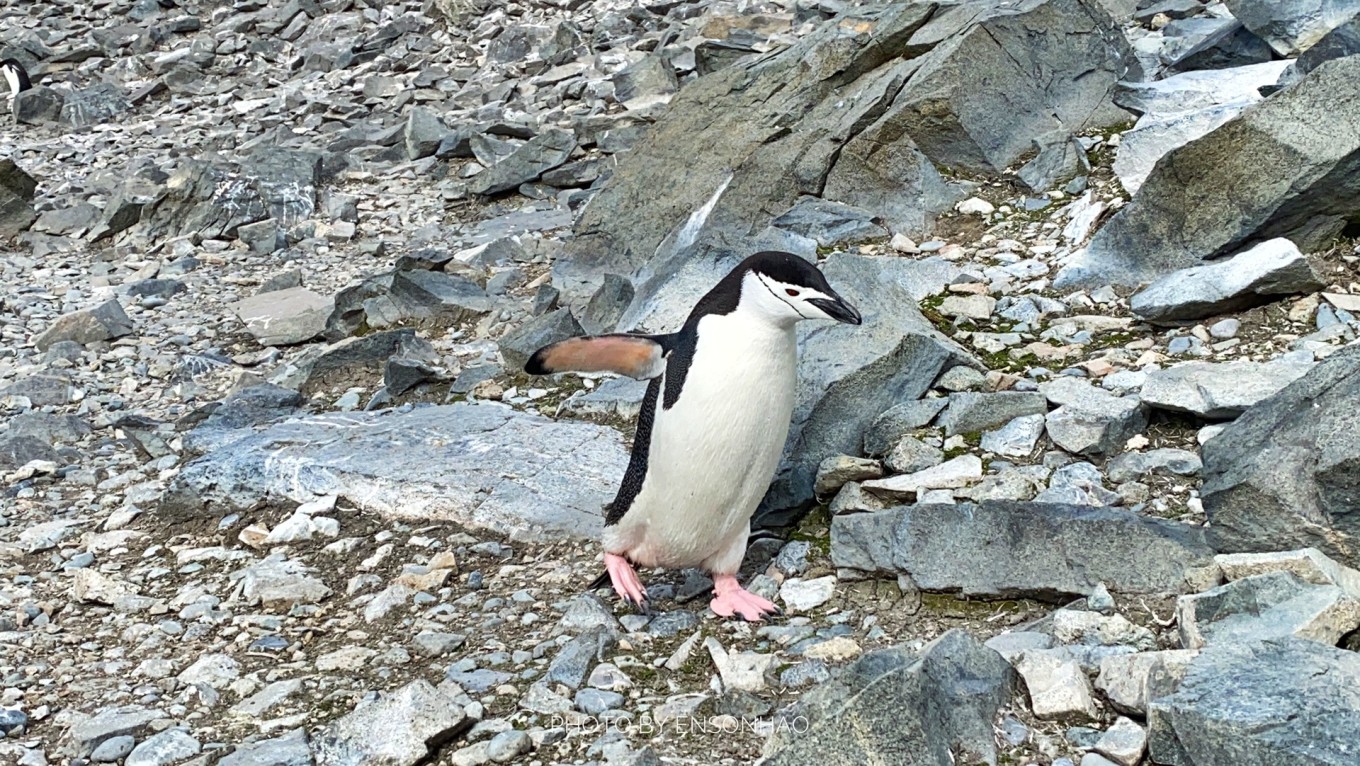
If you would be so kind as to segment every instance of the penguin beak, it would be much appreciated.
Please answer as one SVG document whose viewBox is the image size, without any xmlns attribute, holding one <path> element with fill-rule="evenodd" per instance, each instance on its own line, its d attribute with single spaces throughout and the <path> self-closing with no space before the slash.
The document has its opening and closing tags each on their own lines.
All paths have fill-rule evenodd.
<svg viewBox="0 0 1360 766">
<path fill-rule="evenodd" d="M 836 321 L 853 325 L 862 325 L 862 317 L 857 310 L 840 296 L 832 293 L 832 298 L 817 298 L 809 299 L 808 303 L 812 304 Z"/>
</svg>

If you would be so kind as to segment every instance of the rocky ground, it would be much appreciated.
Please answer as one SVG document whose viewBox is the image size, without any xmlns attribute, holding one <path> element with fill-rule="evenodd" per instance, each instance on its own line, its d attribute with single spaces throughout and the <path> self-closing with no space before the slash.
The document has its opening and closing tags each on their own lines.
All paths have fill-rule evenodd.
<svg viewBox="0 0 1360 766">
<path fill-rule="evenodd" d="M 1353 764 L 1360 735 L 1360 534 L 1352 512 L 1360 458 L 1356 167 L 1360 158 L 1360 5 L 1234 1 L 1028 0 L 1017 3 L 670 2 L 666 3 L 293 0 L 119 0 L 0 5 L 0 57 L 19 60 L 34 78 L 0 125 L 0 760 L 2 764 L 242 765 L 1000 763 L 1064 766 Z M 668 328 L 736 260 L 763 246 L 805 255 L 866 315 L 863 327 L 802 327 L 799 400 L 786 458 L 759 515 L 742 578 L 787 611 L 768 625 L 722 621 L 707 610 L 709 581 L 697 572 L 646 572 L 654 613 L 640 615 L 585 587 L 603 570 L 595 538 L 624 466 L 642 386 L 606 376 L 531 379 L 519 371 L 534 348 L 579 333 Z"/>
</svg>

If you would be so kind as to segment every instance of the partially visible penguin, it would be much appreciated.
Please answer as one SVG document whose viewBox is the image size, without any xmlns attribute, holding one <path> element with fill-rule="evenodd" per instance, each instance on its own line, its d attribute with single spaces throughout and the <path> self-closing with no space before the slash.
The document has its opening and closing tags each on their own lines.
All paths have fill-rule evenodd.
<svg viewBox="0 0 1360 766">
<path fill-rule="evenodd" d="M 755 621 L 779 611 L 773 603 L 745 590 L 735 578 L 746 552 L 750 519 L 769 486 L 782 455 L 794 406 L 797 360 L 795 325 L 802 320 L 827 319 L 859 326 L 861 313 L 834 291 L 818 268 L 792 253 L 766 251 L 747 258 L 699 300 L 681 329 L 666 335 L 614 334 L 570 339 L 538 349 L 524 366 L 529 374 L 611 371 L 649 382 L 642 405 L 631 459 L 614 502 L 607 507 L 603 540 L 606 570 L 614 590 L 625 600 L 646 609 L 646 591 L 633 567 L 702 568 L 714 577 L 713 613 Z"/>
<path fill-rule="evenodd" d="M 18 61 L 12 58 L 7 58 L 0 62 L 0 69 L 9 87 L 11 100 L 21 92 L 28 90 L 32 87 L 31 80 L 24 66 Z"/>
</svg>

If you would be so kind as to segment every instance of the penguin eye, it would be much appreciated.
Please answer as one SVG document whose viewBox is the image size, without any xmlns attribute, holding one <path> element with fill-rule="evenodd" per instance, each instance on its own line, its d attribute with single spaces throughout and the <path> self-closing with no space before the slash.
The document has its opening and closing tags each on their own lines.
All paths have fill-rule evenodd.
<svg viewBox="0 0 1360 766">
<path fill-rule="evenodd" d="M 795 297 L 799 296 L 799 291 L 795 289 L 789 288 L 785 290 L 785 291 L 788 296 Z"/>
</svg>

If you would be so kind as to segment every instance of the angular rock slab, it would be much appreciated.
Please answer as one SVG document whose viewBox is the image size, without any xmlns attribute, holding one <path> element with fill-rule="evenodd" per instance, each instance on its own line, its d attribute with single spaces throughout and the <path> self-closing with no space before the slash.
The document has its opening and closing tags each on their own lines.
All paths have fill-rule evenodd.
<svg viewBox="0 0 1360 766">
<path fill-rule="evenodd" d="M 1139 394 L 1142 401 L 1150 407 L 1176 412 L 1183 412 L 1211 419 L 1227 419 L 1237 417 L 1253 406 L 1273 396 L 1308 373 L 1315 366 L 1310 363 L 1233 361 L 1224 363 L 1198 362 L 1181 363 L 1149 374 Z"/>
<path fill-rule="evenodd" d="M 870 574 L 909 575 L 920 590 L 1000 597 L 1064 598 L 1089 595 L 1101 581 L 1111 590 L 1129 593 L 1176 593 L 1186 591 L 1185 570 L 1209 563 L 1213 555 L 1201 529 L 1110 508 L 1028 502 L 993 501 L 976 504 L 900 506 L 877 512 L 835 516 L 831 528 L 831 558 L 836 567 Z"/>
<path fill-rule="evenodd" d="M 362 701 L 352 712 L 333 722 L 314 739 L 312 745 L 317 766 L 412 766 L 426 760 L 430 751 L 460 735 L 474 723 L 462 706 L 453 702 L 452 695 L 422 680 L 375 699 Z"/>
<path fill-rule="evenodd" d="M 976 756 L 967 762 L 995 762 L 997 755 L 993 738 L 993 722 L 999 708 L 1011 704 L 1020 691 L 1019 677 L 1001 656 L 961 630 L 951 630 L 914 653 L 898 646 L 864 655 L 827 683 L 806 693 L 799 701 L 776 716 L 774 730 L 764 748 L 760 766 L 834 766 L 870 763 L 906 763 L 934 766 L 953 766 L 953 754 L 961 751 Z"/>
<path fill-rule="evenodd" d="M 1099 673 L 1095 683 L 1096 687 L 1116 710 L 1131 715 L 1146 716 L 1149 697 L 1159 696 L 1162 690 L 1170 691 L 1183 677 L 1191 661 L 1199 654 L 1195 650 L 1166 650 L 1159 651 L 1109 655 L 1101 658 Z"/>
<path fill-rule="evenodd" d="M 1315 250 L 1341 231 L 1346 221 L 1360 213 L 1360 58 L 1350 57 L 1324 63 L 1294 86 L 1256 104 L 1210 133 L 1163 156 L 1132 200 L 1100 229 L 1085 250 L 1075 255 L 1055 278 L 1055 289 L 1112 284 L 1138 286 L 1175 270 L 1195 266 L 1261 240 L 1287 236 L 1305 250 Z"/>
<path fill-rule="evenodd" d="M 980 366 L 969 353 L 935 329 L 916 307 L 925 287 L 939 288 L 936 265 L 919 266 L 914 262 L 899 258 L 834 254 L 821 269 L 834 288 L 864 314 L 863 325 L 854 326 L 828 322 L 803 322 L 800 327 L 799 359 L 795 406 L 783 460 L 755 523 L 771 518 L 768 513 L 803 507 L 813 499 L 816 471 L 822 460 L 837 454 L 859 454 L 864 434 L 878 414 L 900 402 L 919 399 L 943 370 L 962 364 Z"/>
<path fill-rule="evenodd" d="M 1225 0 L 1225 4 L 1235 18 L 1242 22 L 1249 30 L 1266 41 L 1281 57 L 1291 57 L 1307 50 L 1324 37 L 1331 30 L 1360 14 L 1360 3 L 1355 0 Z"/>
<path fill-rule="evenodd" d="M 1121 122 L 1124 116 L 1110 101 L 1110 94 L 1119 79 L 1141 79 L 1141 70 L 1111 15 L 1098 0 L 1023 0 L 1015 3 L 989 2 L 945 6 L 910 42 L 919 46 L 939 41 L 921 60 L 920 67 L 894 102 L 885 120 L 902 128 L 937 166 L 966 169 L 980 173 L 1000 173 L 1034 148 L 1034 137 L 1049 134 L 1074 134 L 1104 124 Z M 973 82 L 989 82 L 988 88 L 966 87 Z"/>
<path fill-rule="evenodd" d="M 1221 552 L 1264 552 L 1314 547 L 1350 567 L 1360 567 L 1360 514 L 1355 513 L 1360 482 L 1360 348 L 1350 347 L 1333 354 L 1299 379 L 1253 407 L 1202 446 L 1204 484 L 1200 493 L 1210 522 L 1210 541 Z"/>
<path fill-rule="evenodd" d="M 521 540 L 575 536 L 593 538 L 603 529 L 601 507 L 612 499 L 628 459 L 621 435 L 606 427 L 583 423 L 557 422 L 491 404 L 460 404 L 357 414 L 336 413 L 290 420 L 258 432 L 243 430 L 240 437 L 185 465 L 167 495 L 166 508 L 188 512 L 210 508 L 213 514 L 245 509 L 264 499 L 308 502 L 318 496 L 337 495 L 358 506 L 394 518 L 449 520 L 506 532 Z"/>
<path fill-rule="evenodd" d="M 1225 260 L 1173 272 L 1149 285 L 1131 297 L 1130 306 L 1133 313 L 1153 324 L 1173 325 L 1265 304 L 1277 296 L 1314 292 L 1326 286 L 1294 243 L 1287 239 L 1277 238 L 1260 244 Z"/>
<path fill-rule="evenodd" d="M 574 306 L 588 298 L 606 272 L 631 276 L 638 290 L 625 324 L 662 326 L 683 316 L 675 305 L 653 306 L 655 296 L 676 291 L 697 299 L 699 287 L 749 253 L 749 245 L 804 194 L 875 211 L 889 230 L 924 237 L 938 215 L 960 198 L 960 188 L 945 181 L 935 164 L 991 170 L 1005 167 L 1032 149 L 1031 137 L 1056 131 L 1076 132 L 1117 118 L 1108 96 L 1116 81 L 1130 74 L 1133 58 L 1118 28 L 1096 0 L 1023 0 L 1015 5 L 993 2 L 949 6 L 927 2 L 852 9 L 780 52 L 745 60 L 688 84 L 671 102 L 666 114 L 625 158 L 582 213 L 567 251 L 554 265 L 554 280 Z M 992 84 L 986 89 L 967 87 L 979 79 Z"/>
<path fill-rule="evenodd" d="M 550 129 L 532 139 L 492 166 L 472 178 L 467 188 L 475 194 L 490 196 L 514 189 L 522 184 L 535 180 L 545 172 L 565 163 L 576 146 L 575 136 L 569 131 L 558 129 Z"/>
<path fill-rule="evenodd" d="M 567 252 L 554 262 L 554 282 L 568 297 L 585 303 L 607 273 L 630 275 L 638 288 L 633 314 L 643 314 L 643 305 L 664 286 L 683 281 L 689 305 L 747 252 L 738 251 L 736 243 L 752 239 L 805 193 L 816 194 L 844 140 L 886 107 L 913 67 L 899 58 L 909 38 L 935 12 L 935 3 L 897 5 L 890 10 L 852 11 L 781 52 L 720 70 L 685 87 L 671 101 L 667 112 L 622 160 L 611 178 L 583 210 Z M 904 173 L 919 174 L 914 183 L 944 190 L 943 180 L 907 140 L 900 152 L 917 158 L 896 182 L 899 192 L 913 180 Z M 672 325 L 685 315 L 678 306 L 652 321 L 656 326 Z M 924 223 L 928 205 L 912 199 L 912 215 Z M 639 323 L 645 316 L 627 316 L 624 323 Z"/>
<path fill-rule="evenodd" d="M 1343 566 L 1314 548 L 1305 548 L 1300 550 L 1279 552 L 1222 554 L 1215 557 L 1215 562 L 1227 580 L 1232 581 L 1255 575 L 1273 572 L 1290 572 L 1306 582 L 1321 585 L 1336 585 L 1352 598 L 1360 599 L 1360 571 Z"/>
<path fill-rule="evenodd" d="M 344 288 L 334 296 L 334 309 L 326 321 L 327 339 L 336 340 L 354 334 L 362 328 L 379 329 L 411 324 L 452 324 L 476 318 L 489 312 L 493 304 L 483 289 L 475 283 L 461 276 L 441 271 L 418 269 L 404 270 L 398 269 L 365 279 L 361 283 Z"/>
<path fill-rule="evenodd" d="M 1199 649 L 1207 644 L 1256 640 L 1295 636 L 1334 645 L 1344 636 L 1360 626 L 1360 602 L 1335 585 L 1309 583 L 1289 572 L 1279 571 L 1243 578 L 1198 594 L 1183 596 L 1177 602 L 1177 619 L 1183 648 Z"/>
<path fill-rule="evenodd" d="M 1232 764 L 1236 766 L 1351 766 L 1360 760 L 1360 680 L 1360 655 L 1295 637 L 1240 644 L 1231 643 L 1207 648 L 1194 660 L 1175 692 L 1152 700 L 1149 706 L 1149 750 L 1152 762 L 1168 766 L 1201 766 L 1205 764 Z"/>
<path fill-rule="evenodd" d="M 69 313 L 60 317 L 34 339 L 35 346 L 41 351 L 45 351 L 57 342 L 69 340 L 83 345 L 113 339 L 131 334 L 134 329 L 133 322 L 126 314 L 117 299 L 111 299 L 97 306 Z"/>
<path fill-rule="evenodd" d="M 281 736 L 238 746 L 233 752 L 223 757 L 217 762 L 216 766 L 314 766 L 314 761 L 308 743 L 307 733 L 302 729 L 295 729 Z"/>
<path fill-rule="evenodd" d="M 334 307 L 333 299 L 312 292 L 301 286 L 252 296 L 230 305 L 232 310 L 262 346 L 287 346 L 309 341 L 321 334 Z"/>
<path fill-rule="evenodd" d="M 1142 114 L 1133 129 L 1122 134 L 1113 168 L 1125 190 L 1131 194 L 1136 193 L 1162 156 L 1214 130 L 1263 98 L 1257 89 L 1277 82 L 1291 62 L 1277 61 L 1229 68 L 1186 72 L 1162 80 L 1120 83 L 1114 97 L 1115 103 Z"/>
</svg>

